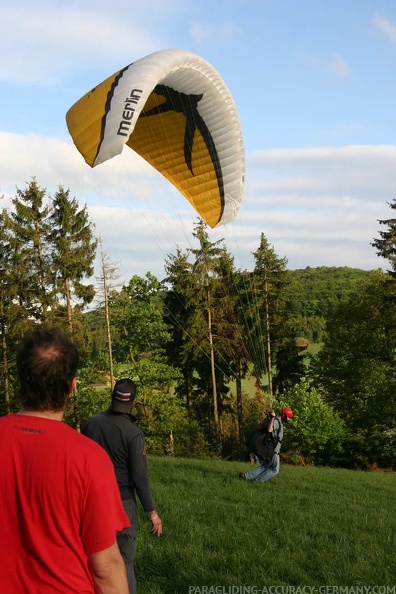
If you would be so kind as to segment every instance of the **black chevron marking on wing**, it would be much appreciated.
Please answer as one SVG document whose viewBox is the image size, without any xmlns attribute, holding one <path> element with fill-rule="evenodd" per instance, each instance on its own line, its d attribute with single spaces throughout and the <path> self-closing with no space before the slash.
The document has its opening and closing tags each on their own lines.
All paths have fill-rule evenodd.
<svg viewBox="0 0 396 594">
<path fill-rule="evenodd" d="M 186 164 L 193 176 L 192 159 L 192 150 L 195 132 L 197 128 L 202 136 L 212 161 L 213 166 L 216 173 L 221 202 L 221 213 L 219 219 L 220 221 L 224 208 L 224 186 L 219 157 L 213 139 L 207 126 L 198 111 L 197 105 L 204 95 L 189 95 L 177 91 L 165 85 L 157 85 L 152 92 L 165 97 L 166 101 L 152 109 L 141 113 L 140 117 L 149 117 L 162 114 L 171 111 L 184 114 L 186 119 L 186 125 L 184 137 L 184 155 Z"/>
</svg>

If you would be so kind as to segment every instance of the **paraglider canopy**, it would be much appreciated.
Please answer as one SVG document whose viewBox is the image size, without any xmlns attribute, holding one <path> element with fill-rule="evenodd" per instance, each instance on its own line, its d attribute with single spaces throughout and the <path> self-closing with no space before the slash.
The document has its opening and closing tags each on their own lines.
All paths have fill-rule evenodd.
<svg viewBox="0 0 396 594">
<path fill-rule="evenodd" d="M 67 126 L 76 146 L 88 164 L 94 167 L 121 153 L 125 144 L 140 155 L 173 184 L 181 192 L 210 227 L 220 226 L 235 219 L 242 201 L 244 174 L 244 152 L 241 128 L 235 103 L 222 78 L 208 62 L 193 53 L 182 50 L 164 50 L 149 55 L 131 64 L 108 78 L 77 101 L 66 114 Z"/>
</svg>

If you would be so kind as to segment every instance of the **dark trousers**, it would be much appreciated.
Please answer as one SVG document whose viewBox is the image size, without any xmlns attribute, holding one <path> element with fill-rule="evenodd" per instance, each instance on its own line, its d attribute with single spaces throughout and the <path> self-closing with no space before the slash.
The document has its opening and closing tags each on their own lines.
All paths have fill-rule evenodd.
<svg viewBox="0 0 396 594">
<path fill-rule="evenodd" d="M 129 589 L 129 594 L 136 594 L 136 580 L 134 570 L 134 561 L 136 554 L 137 519 L 137 508 L 134 499 L 122 500 L 122 502 L 126 513 L 131 523 L 131 527 L 123 530 L 117 533 L 117 543 L 125 564 Z"/>
</svg>

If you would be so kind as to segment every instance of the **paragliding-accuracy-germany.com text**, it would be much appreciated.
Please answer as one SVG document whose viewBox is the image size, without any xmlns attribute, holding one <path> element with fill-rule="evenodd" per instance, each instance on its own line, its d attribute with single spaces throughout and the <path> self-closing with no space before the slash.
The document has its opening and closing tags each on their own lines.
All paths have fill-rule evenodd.
<svg viewBox="0 0 396 594">
<path fill-rule="evenodd" d="M 188 590 L 188 594 L 396 594 L 396 585 L 374 585 L 366 586 L 362 585 L 354 586 L 339 586 L 335 585 L 313 586 L 289 586 L 285 585 L 281 586 L 242 586 L 234 585 L 228 586 L 214 585 L 212 586 L 189 586 Z"/>
</svg>

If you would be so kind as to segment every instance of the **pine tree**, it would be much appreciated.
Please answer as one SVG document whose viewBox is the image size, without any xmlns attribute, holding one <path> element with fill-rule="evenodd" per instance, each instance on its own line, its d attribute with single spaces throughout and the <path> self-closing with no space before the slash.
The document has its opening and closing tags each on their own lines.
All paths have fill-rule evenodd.
<svg viewBox="0 0 396 594">
<path fill-rule="evenodd" d="M 52 256 L 55 290 L 57 295 L 65 302 L 67 322 L 70 333 L 73 333 L 73 314 L 77 313 L 93 300 L 95 293 L 94 284 L 84 284 L 83 279 L 89 279 L 93 274 L 97 243 L 93 230 L 95 225 L 90 221 L 86 206 L 80 209 L 77 199 L 69 197 L 70 191 L 60 186 L 53 199 L 50 220 L 52 230 L 50 236 L 52 251 Z"/>
<path fill-rule="evenodd" d="M 216 442 L 220 445 L 221 441 L 221 436 L 219 412 L 218 407 L 218 387 L 216 377 L 216 372 L 215 349 L 214 345 L 212 321 L 214 309 L 213 300 L 213 293 L 216 281 L 218 259 L 219 259 L 223 252 L 223 239 L 216 242 L 210 242 L 206 224 L 200 219 L 194 228 L 193 235 L 199 242 L 199 247 L 196 249 L 190 248 L 189 251 L 195 258 L 192 268 L 196 281 L 195 292 L 195 301 L 197 305 L 196 311 L 198 315 L 196 330 L 202 332 L 202 352 L 209 358 L 210 366 L 212 397 L 214 426 Z M 204 374 L 199 374 L 203 378 Z"/>
<path fill-rule="evenodd" d="M 279 258 L 263 233 L 262 233 L 259 247 L 253 254 L 255 261 L 255 266 L 252 276 L 252 305 L 249 314 L 252 343 L 256 347 L 252 353 L 257 381 L 259 388 L 261 375 L 265 369 L 262 363 L 266 364 L 268 375 L 268 391 L 271 398 L 273 391 L 273 350 L 276 349 L 279 332 L 285 313 L 285 286 L 287 274 L 286 266 L 287 262 L 286 258 Z"/>
<path fill-rule="evenodd" d="M 38 186 L 34 177 L 25 191 L 18 189 L 16 195 L 12 200 L 13 210 L 9 213 L 7 226 L 11 255 L 10 255 L 12 270 L 11 275 L 20 308 L 19 312 L 20 324 L 29 325 L 31 319 L 47 322 L 52 315 L 55 299 L 52 289 L 52 262 L 48 244 L 50 230 L 49 223 L 50 205 L 44 203 L 46 195 L 46 190 Z"/>
<path fill-rule="evenodd" d="M 243 409 L 242 402 L 242 380 L 245 376 L 249 367 L 249 351 L 244 331 L 244 323 L 245 317 L 243 297 L 243 290 L 244 274 L 235 270 L 233 257 L 224 249 L 218 261 L 217 272 L 218 276 L 214 292 L 215 310 L 216 351 L 222 359 L 218 363 L 218 367 L 225 377 L 234 378 L 236 383 L 236 400 L 237 416 L 238 438 L 241 453 L 244 445 Z"/>
<path fill-rule="evenodd" d="M 221 241 L 214 244 L 210 242 L 204 227 L 200 225 L 197 232 L 201 233 L 200 248 L 182 253 L 179 248 L 175 256 L 169 255 L 165 265 L 167 275 L 166 282 L 171 285 L 165 296 L 166 320 L 172 328 L 172 339 L 168 352 L 171 363 L 177 366 L 183 374 L 183 380 L 178 387 L 178 392 L 186 396 L 186 402 L 190 418 L 196 417 L 208 423 L 208 434 L 212 437 L 210 417 L 213 414 L 216 427 L 216 416 L 215 401 L 217 406 L 218 432 L 222 437 L 222 416 L 229 406 L 229 379 L 235 378 L 237 389 L 237 423 L 240 442 L 243 442 L 243 426 L 241 381 L 248 369 L 247 354 L 240 325 L 240 319 L 242 312 L 238 287 L 238 276 L 234 268 L 234 263 Z M 206 398 L 207 390 L 212 390 L 212 406 L 208 410 Z M 213 365 L 214 370 L 216 401 L 213 394 Z M 189 263 L 189 254 L 195 256 L 195 262 Z M 208 316 L 208 302 L 212 306 Z M 210 291 L 208 300 L 208 286 L 210 282 Z M 195 387 L 195 401 L 192 400 Z"/>
<path fill-rule="evenodd" d="M 11 412 L 10 403 L 10 378 L 12 365 L 11 361 L 13 324 L 13 319 L 12 312 L 15 308 L 14 304 L 16 296 L 15 287 L 11 279 L 12 264 L 11 263 L 11 248 L 8 237 L 7 228 L 9 221 L 6 209 L 0 210 L 0 336 L 0 350 L 1 354 L 0 367 L 0 376 L 2 379 L 2 384 L 0 390 L 4 400 L 1 405 L 0 410 L 0 414 L 7 414 Z"/>
<path fill-rule="evenodd" d="M 396 218 L 389 218 L 391 219 L 377 221 L 382 225 L 387 225 L 388 231 L 379 231 L 380 239 L 375 239 L 371 245 L 377 249 L 377 255 L 388 260 L 390 262 L 392 270 L 388 272 L 392 277 L 396 278 Z M 396 199 L 391 203 L 389 205 L 392 210 L 396 210 Z"/>
<path fill-rule="evenodd" d="M 171 339 L 167 346 L 167 354 L 170 364 L 176 366 L 182 374 L 183 380 L 179 382 L 176 389 L 176 393 L 185 395 L 187 412 L 190 419 L 193 418 L 194 355 L 195 345 L 190 333 L 195 307 L 189 298 L 195 291 L 196 280 L 192 272 L 192 267 L 188 260 L 189 254 L 182 252 L 178 247 L 176 255 L 169 254 L 165 264 L 166 277 L 165 282 L 169 287 L 164 296 L 164 319 L 171 332 Z"/>
</svg>

